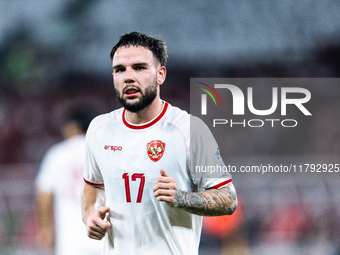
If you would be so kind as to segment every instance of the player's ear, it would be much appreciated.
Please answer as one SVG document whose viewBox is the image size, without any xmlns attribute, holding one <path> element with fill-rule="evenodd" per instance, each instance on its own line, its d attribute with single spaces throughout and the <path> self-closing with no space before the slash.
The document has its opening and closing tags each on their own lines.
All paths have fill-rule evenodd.
<svg viewBox="0 0 340 255">
<path fill-rule="evenodd" d="M 160 66 L 159 68 L 158 66 L 157 73 L 157 83 L 158 85 L 162 85 L 164 83 L 166 76 L 166 67 L 164 66 Z"/>
</svg>

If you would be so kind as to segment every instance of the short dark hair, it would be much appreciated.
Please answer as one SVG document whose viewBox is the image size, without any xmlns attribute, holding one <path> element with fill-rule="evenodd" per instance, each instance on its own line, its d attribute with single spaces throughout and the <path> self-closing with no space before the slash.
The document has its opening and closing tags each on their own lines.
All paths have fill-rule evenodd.
<svg viewBox="0 0 340 255">
<path fill-rule="evenodd" d="M 144 47 L 152 51 L 157 60 L 159 61 L 162 66 L 166 66 L 167 61 L 168 57 L 167 52 L 167 48 L 165 42 L 161 40 L 139 32 L 130 32 L 132 33 L 125 34 L 121 36 L 119 41 L 118 42 L 112 49 L 110 55 L 111 61 L 112 61 L 115 53 L 119 47 L 140 46 Z"/>
</svg>

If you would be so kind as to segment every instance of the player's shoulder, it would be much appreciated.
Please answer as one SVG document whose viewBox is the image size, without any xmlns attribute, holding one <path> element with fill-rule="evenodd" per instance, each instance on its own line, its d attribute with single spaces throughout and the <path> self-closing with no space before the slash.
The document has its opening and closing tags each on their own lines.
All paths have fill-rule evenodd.
<svg viewBox="0 0 340 255">
<path fill-rule="evenodd" d="M 56 159 L 60 159 L 64 153 L 65 152 L 66 144 L 67 144 L 66 140 L 65 140 L 58 142 L 49 147 L 45 154 L 44 158 L 50 160 L 50 161 Z"/>
<path fill-rule="evenodd" d="M 88 129 L 88 133 L 94 132 L 102 127 L 103 127 L 109 124 L 114 123 L 119 121 L 119 116 L 121 116 L 122 112 L 122 108 L 119 108 L 119 109 L 109 112 L 110 113 L 101 114 L 95 117 L 91 122 Z"/>
<path fill-rule="evenodd" d="M 177 125 L 188 125 L 190 122 L 190 114 L 188 114 L 188 112 L 177 107 L 169 104 L 168 108 L 168 112 L 166 116 L 167 123 L 168 122 Z"/>
<path fill-rule="evenodd" d="M 190 127 L 190 126 L 198 129 L 202 128 L 205 129 L 207 128 L 206 124 L 198 117 L 190 114 L 186 111 L 179 108 L 178 107 L 169 105 L 169 113 L 167 116 L 167 121 L 177 126 L 186 126 Z"/>
<path fill-rule="evenodd" d="M 49 158 L 54 157 L 59 154 L 63 151 L 64 143 L 64 141 L 63 141 L 56 143 L 49 147 L 45 154 L 45 158 Z"/>
<path fill-rule="evenodd" d="M 75 148 L 79 147 L 84 145 L 85 141 L 85 136 L 83 135 L 77 135 L 63 140 L 53 145 L 48 149 L 47 154 L 54 155 L 67 154 Z"/>
<path fill-rule="evenodd" d="M 190 131 L 192 136 L 194 137 L 198 136 L 202 136 L 204 137 L 211 133 L 211 131 L 207 125 L 203 120 L 196 116 L 192 115 L 190 115 Z"/>
</svg>

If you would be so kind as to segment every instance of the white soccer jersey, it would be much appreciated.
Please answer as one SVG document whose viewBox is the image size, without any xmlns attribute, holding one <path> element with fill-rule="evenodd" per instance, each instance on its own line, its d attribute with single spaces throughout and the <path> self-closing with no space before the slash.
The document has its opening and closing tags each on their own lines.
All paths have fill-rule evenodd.
<svg viewBox="0 0 340 255">
<path fill-rule="evenodd" d="M 160 173 L 160 169 L 164 169 L 168 175 L 176 180 L 178 189 L 185 191 L 198 191 L 214 187 L 219 188 L 231 182 L 231 175 L 225 174 L 220 178 L 199 178 L 190 171 L 190 115 L 183 111 L 165 102 L 160 114 L 151 121 L 141 125 L 135 125 L 128 122 L 125 116 L 127 112 L 122 108 L 95 118 L 90 125 L 87 135 L 87 149 L 84 178 L 87 183 L 97 185 L 105 185 L 106 205 L 111 209 L 109 217 L 112 227 L 106 236 L 102 254 L 145 254 L 149 255 L 186 254 L 197 254 L 203 218 L 180 209 L 172 208 L 164 202 L 157 201 L 153 194 L 153 188 Z M 208 162 L 212 165 L 220 164 L 221 160 L 215 154 L 218 150 L 217 145 L 210 132 L 208 137 L 204 138 L 199 136 L 206 135 L 207 127 L 198 121 L 203 127 L 192 133 L 192 142 L 196 146 L 205 139 L 211 141 L 196 148 L 191 161 L 198 165 L 202 165 Z"/>
<path fill-rule="evenodd" d="M 85 135 L 80 135 L 65 140 L 51 147 L 46 154 L 42 162 L 36 181 L 36 185 L 39 190 L 46 193 L 53 193 L 54 197 L 54 211 L 56 235 L 56 255 L 75 254 L 82 254 L 90 255 L 99 254 L 98 252 L 101 248 L 100 242 L 96 240 L 89 240 L 86 233 L 86 229 L 82 221 L 81 210 L 81 191 L 83 184 L 82 176 L 84 171 L 85 149 Z"/>
</svg>

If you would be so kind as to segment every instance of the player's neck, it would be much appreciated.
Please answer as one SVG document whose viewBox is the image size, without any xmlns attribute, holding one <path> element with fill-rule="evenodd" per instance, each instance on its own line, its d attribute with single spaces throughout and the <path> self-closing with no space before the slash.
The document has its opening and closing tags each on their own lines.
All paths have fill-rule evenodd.
<svg viewBox="0 0 340 255">
<path fill-rule="evenodd" d="M 134 112 L 126 111 L 126 117 L 129 122 L 133 124 L 143 124 L 148 122 L 154 119 L 162 110 L 164 102 L 159 99 L 161 98 L 156 98 L 150 105 L 146 107 L 142 110 L 137 112 Z"/>
</svg>

